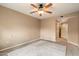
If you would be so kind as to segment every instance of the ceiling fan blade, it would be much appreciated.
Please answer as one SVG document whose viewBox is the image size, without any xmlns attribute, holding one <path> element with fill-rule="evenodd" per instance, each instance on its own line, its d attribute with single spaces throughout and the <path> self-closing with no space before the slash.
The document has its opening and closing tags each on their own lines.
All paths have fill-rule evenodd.
<svg viewBox="0 0 79 59">
<path fill-rule="evenodd" d="M 46 11 L 44 12 L 52 14 L 52 12 L 50 11 Z"/>
<path fill-rule="evenodd" d="M 46 5 L 45 8 L 48 8 L 52 6 L 52 3 L 50 3 Z"/>
<path fill-rule="evenodd" d="M 31 13 L 31 14 L 36 12 L 38 11 L 33 11 L 29 13 Z"/>
<path fill-rule="evenodd" d="M 33 6 L 35 8 L 36 8 L 38 7 L 33 4 L 30 5 Z"/>
</svg>

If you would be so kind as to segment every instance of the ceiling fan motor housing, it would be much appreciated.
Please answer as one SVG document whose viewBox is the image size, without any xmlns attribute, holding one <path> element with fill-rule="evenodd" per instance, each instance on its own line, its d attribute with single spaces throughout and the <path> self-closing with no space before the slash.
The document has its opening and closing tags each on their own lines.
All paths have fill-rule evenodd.
<svg viewBox="0 0 79 59">
<path fill-rule="evenodd" d="M 39 4 L 39 8 L 43 8 L 43 4 Z"/>
<path fill-rule="evenodd" d="M 39 4 L 38 10 L 41 11 L 43 11 L 44 4 L 40 3 L 42 4 Z"/>
</svg>

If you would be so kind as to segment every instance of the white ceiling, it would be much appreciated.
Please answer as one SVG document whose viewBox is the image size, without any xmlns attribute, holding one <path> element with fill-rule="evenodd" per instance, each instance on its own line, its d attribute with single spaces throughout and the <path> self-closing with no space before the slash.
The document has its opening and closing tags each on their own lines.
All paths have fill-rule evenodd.
<svg viewBox="0 0 79 59">
<path fill-rule="evenodd" d="M 9 8 L 20 12 L 34 17 L 40 19 L 42 19 L 54 16 L 60 16 L 64 14 L 75 12 L 79 11 L 79 3 L 53 3 L 53 5 L 50 9 L 50 11 L 54 12 L 51 14 L 44 13 L 43 16 L 39 16 L 38 14 L 30 14 L 30 12 L 31 12 L 33 7 L 32 6 L 31 7 L 29 3 L 1 3 L 0 5 L 5 6 L 3 7 L 8 7 Z"/>
</svg>

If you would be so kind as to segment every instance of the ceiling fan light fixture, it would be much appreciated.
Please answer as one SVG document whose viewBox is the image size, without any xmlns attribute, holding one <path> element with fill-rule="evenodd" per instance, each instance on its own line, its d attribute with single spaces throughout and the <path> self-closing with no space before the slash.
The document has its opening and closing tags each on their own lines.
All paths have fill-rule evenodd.
<svg viewBox="0 0 79 59">
<path fill-rule="evenodd" d="M 38 11 L 39 14 L 43 14 L 45 12 L 43 11 Z"/>
</svg>

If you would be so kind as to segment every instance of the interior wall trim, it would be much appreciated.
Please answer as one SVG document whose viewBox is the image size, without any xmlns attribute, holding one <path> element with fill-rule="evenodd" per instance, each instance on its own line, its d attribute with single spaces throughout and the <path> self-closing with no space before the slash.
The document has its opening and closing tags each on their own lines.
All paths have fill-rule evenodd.
<svg viewBox="0 0 79 59">
<path fill-rule="evenodd" d="M 9 47 L 5 48 L 0 50 L 0 52 L 13 48 L 26 44 L 27 44 L 34 41 L 39 40 L 37 39 L 32 39 L 34 40 L 30 40 L 19 44 Z"/>
<path fill-rule="evenodd" d="M 76 43 L 68 41 L 68 43 L 72 44 L 78 47 L 79 47 L 79 45 Z"/>
</svg>

